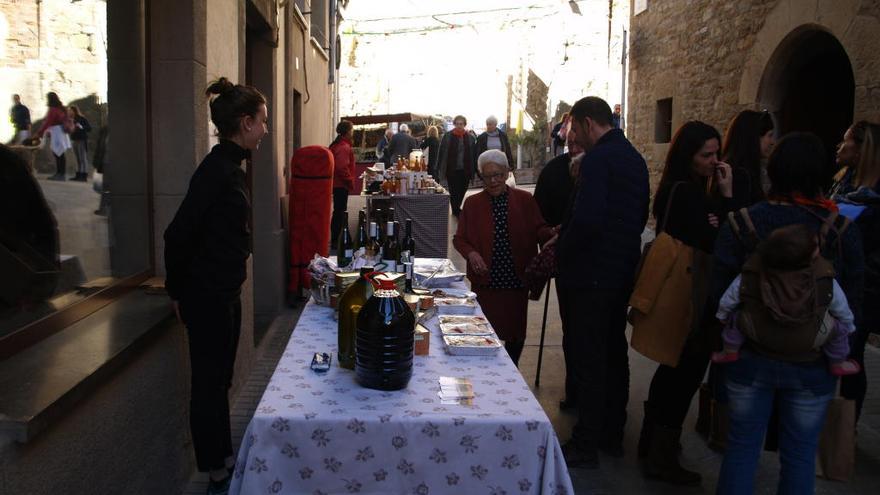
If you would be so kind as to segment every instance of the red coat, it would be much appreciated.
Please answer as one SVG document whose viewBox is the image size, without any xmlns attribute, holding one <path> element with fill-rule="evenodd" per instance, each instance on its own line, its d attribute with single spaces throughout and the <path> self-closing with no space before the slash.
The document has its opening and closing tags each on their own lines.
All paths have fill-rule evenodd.
<svg viewBox="0 0 880 495">
<path fill-rule="evenodd" d="M 553 235 L 551 227 L 547 225 L 534 198 L 529 192 L 515 188 L 508 188 L 508 229 L 515 272 L 519 279 L 523 280 L 526 267 L 538 252 L 538 243 L 546 242 Z M 457 251 L 467 260 L 469 254 L 474 251 L 480 254 L 487 266 L 491 269 L 494 234 L 494 224 L 491 201 L 488 193 L 484 191 L 467 198 L 461 212 L 457 229 L 453 239 L 453 244 Z M 489 274 L 482 276 L 475 274 L 468 262 L 467 275 L 473 285 L 484 286 L 489 284 Z"/>
<path fill-rule="evenodd" d="M 36 135 L 42 137 L 43 133 L 50 127 L 57 125 L 63 125 L 68 116 L 65 108 L 53 107 L 49 107 L 42 124 Z"/>
<path fill-rule="evenodd" d="M 335 165 L 334 169 L 333 188 L 345 188 L 351 191 L 355 191 L 355 160 L 351 141 L 345 138 L 341 138 L 335 143 L 330 146 L 330 149 L 333 154 Z"/>
</svg>

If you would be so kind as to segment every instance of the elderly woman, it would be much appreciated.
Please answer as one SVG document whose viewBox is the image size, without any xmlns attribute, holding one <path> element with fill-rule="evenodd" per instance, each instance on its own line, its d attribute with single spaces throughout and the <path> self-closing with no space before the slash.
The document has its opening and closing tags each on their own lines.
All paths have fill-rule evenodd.
<svg viewBox="0 0 880 495">
<path fill-rule="evenodd" d="M 467 260 L 467 274 L 482 309 L 501 339 L 505 341 L 505 347 L 514 363 L 517 364 L 525 342 L 526 331 L 528 292 L 522 281 L 526 266 L 537 253 L 538 243 L 549 240 L 555 231 L 545 223 L 537 204 L 530 193 L 507 186 L 505 182 L 509 173 L 508 161 L 504 153 L 498 150 L 488 150 L 479 156 L 477 162 L 484 181 L 484 190 L 468 198 L 463 206 L 453 244 L 458 252 Z"/>
<path fill-rule="evenodd" d="M 486 120 L 486 131 L 481 134 L 476 138 L 475 149 L 475 157 L 479 157 L 484 152 L 490 149 L 496 149 L 504 152 L 509 163 L 513 163 L 511 148 L 508 137 L 505 133 L 498 128 L 498 122 L 497 118 L 493 116 L 489 116 Z"/>
</svg>

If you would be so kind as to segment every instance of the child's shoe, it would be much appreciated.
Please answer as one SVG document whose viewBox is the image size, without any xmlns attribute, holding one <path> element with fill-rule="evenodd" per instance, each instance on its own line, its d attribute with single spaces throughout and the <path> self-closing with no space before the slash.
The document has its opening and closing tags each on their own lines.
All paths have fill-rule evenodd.
<svg viewBox="0 0 880 495">
<path fill-rule="evenodd" d="M 856 374 L 860 372 L 861 368 L 859 364 L 855 360 L 850 359 L 839 362 L 830 364 L 830 371 L 832 375 L 837 376 L 844 376 Z"/>
<path fill-rule="evenodd" d="M 718 364 L 725 364 L 737 361 L 739 356 L 738 351 L 723 351 L 721 352 L 713 352 L 711 358 L 712 362 Z"/>
</svg>

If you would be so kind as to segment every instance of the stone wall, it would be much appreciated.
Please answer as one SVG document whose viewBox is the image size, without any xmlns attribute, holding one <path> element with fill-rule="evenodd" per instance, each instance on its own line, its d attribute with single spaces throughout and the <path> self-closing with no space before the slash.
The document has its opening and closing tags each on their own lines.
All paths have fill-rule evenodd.
<svg viewBox="0 0 880 495">
<path fill-rule="evenodd" d="M 866 118 L 876 120 L 880 117 L 880 58 L 876 43 L 880 36 L 880 3 L 870 0 L 745 0 L 720 2 L 711 0 L 667 1 L 649 0 L 647 10 L 631 18 L 630 58 L 627 121 L 627 135 L 645 157 L 651 169 L 652 187 L 658 182 L 668 144 L 654 142 L 656 100 L 672 98 L 672 132 L 688 120 L 698 119 L 715 126 L 722 134 L 734 115 L 744 109 L 763 109 L 760 94 L 762 78 L 776 49 L 791 32 L 805 26 L 829 32 L 839 40 L 850 59 L 855 77 L 856 92 L 854 108 L 855 119 Z"/>
<path fill-rule="evenodd" d="M 65 104 L 79 103 L 93 123 L 102 120 L 97 105 L 106 101 L 107 86 L 106 53 L 106 2 L 102 0 L 84 0 L 72 3 L 68 0 L 0 0 L 0 37 L 2 41 L 0 48 L 0 102 L 5 110 L 12 92 L 20 94 L 24 104 L 30 108 L 34 120 L 41 118 L 45 111 L 45 93 L 54 90 Z M 13 131 L 5 117 L 0 124 L 0 139 L 6 140 Z"/>
</svg>

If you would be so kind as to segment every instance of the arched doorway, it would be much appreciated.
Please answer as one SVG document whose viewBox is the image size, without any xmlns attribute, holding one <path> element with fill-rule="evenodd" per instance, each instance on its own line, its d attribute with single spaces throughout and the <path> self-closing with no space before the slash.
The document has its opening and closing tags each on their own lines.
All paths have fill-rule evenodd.
<svg viewBox="0 0 880 495">
<path fill-rule="evenodd" d="M 828 157 L 828 173 L 826 179 L 829 185 L 836 168 L 834 161 L 834 149 L 853 119 L 855 82 L 849 58 L 840 42 L 830 33 L 818 25 L 804 25 L 794 30 L 782 40 L 768 62 L 763 74 L 758 95 L 758 102 L 774 115 L 779 136 L 795 131 L 808 131 L 817 134 L 825 144 Z"/>
</svg>

